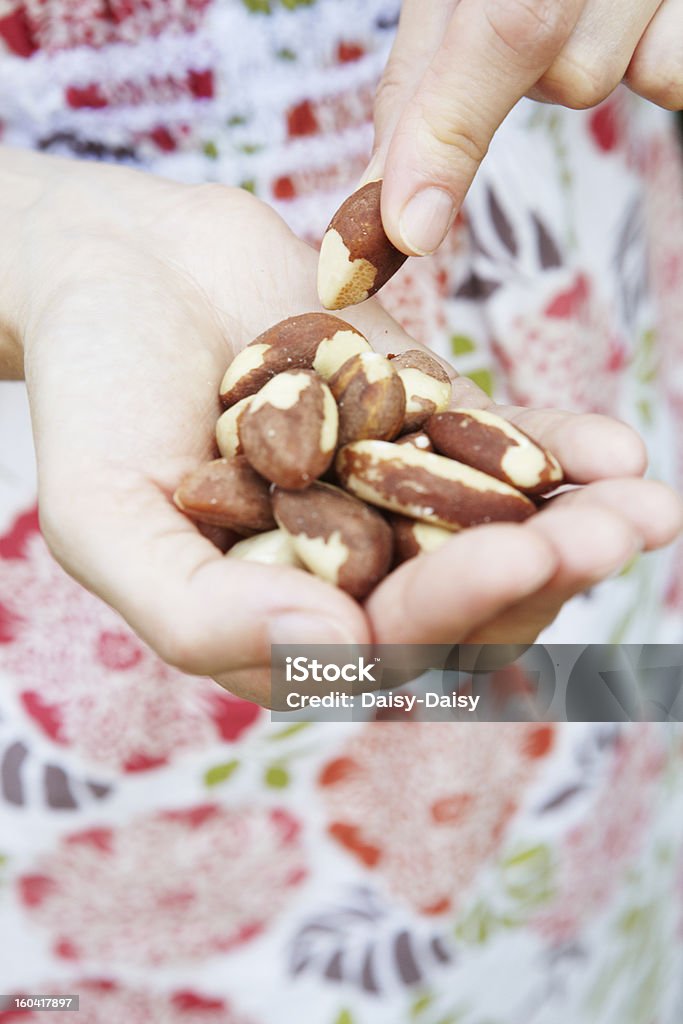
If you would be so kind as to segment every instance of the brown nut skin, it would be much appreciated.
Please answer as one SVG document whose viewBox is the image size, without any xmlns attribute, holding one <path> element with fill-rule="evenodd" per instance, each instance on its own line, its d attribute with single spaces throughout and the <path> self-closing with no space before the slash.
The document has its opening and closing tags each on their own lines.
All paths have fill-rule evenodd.
<svg viewBox="0 0 683 1024">
<path fill-rule="evenodd" d="M 486 410 L 474 409 L 457 409 L 433 415 L 427 422 L 425 428 L 438 452 L 489 474 L 530 495 L 538 495 L 563 483 L 563 472 L 555 457 L 520 429 L 505 419 Z"/>
<path fill-rule="evenodd" d="M 318 295 L 324 308 L 334 310 L 361 302 L 377 292 L 402 266 L 407 256 L 394 247 L 384 231 L 381 215 L 381 181 L 374 181 L 363 186 L 346 199 L 330 222 L 322 241 L 318 266 Z"/>
<path fill-rule="evenodd" d="M 339 412 L 339 434 L 338 443 L 342 445 L 357 440 L 368 438 L 390 440 L 398 434 L 403 424 L 406 401 L 404 387 L 391 362 L 379 353 L 369 352 L 354 356 L 346 361 L 329 382 L 330 389 L 337 403 Z"/>
<path fill-rule="evenodd" d="M 269 481 L 291 490 L 306 488 L 329 468 L 333 457 L 338 435 L 338 413 L 336 404 L 328 386 L 311 370 L 289 370 L 274 377 L 255 395 L 239 422 L 239 437 L 245 455 L 255 470 Z"/>
<path fill-rule="evenodd" d="M 304 491 L 293 492 L 275 488 L 273 492 L 273 508 L 278 525 L 290 536 L 295 552 L 309 570 L 359 600 L 363 599 L 389 571 L 392 560 L 393 542 L 391 528 L 380 514 L 352 496 L 333 486 L 317 482 Z"/>
<path fill-rule="evenodd" d="M 525 496 L 508 485 L 479 471 L 436 454 L 422 451 L 410 445 L 401 446 L 381 441 L 358 441 L 341 448 L 335 463 L 337 475 L 342 485 L 361 499 L 394 512 L 453 530 L 496 521 L 523 521 L 536 511 L 534 504 Z"/>
<path fill-rule="evenodd" d="M 399 445 L 409 444 L 423 451 L 434 452 L 434 447 L 427 433 L 423 430 L 401 435 L 394 442 Z"/>
<path fill-rule="evenodd" d="M 391 358 L 392 362 L 402 381 L 406 392 L 406 413 L 403 429 L 405 433 L 419 431 L 431 415 L 447 409 L 451 398 L 451 382 L 443 366 L 429 354 L 421 350 L 410 350 Z"/>
<path fill-rule="evenodd" d="M 227 408 L 255 393 L 275 375 L 290 369 L 303 368 L 313 368 L 321 342 L 329 341 L 339 336 L 346 358 L 363 347 L 370 348 L 369 344 L 362 334 L 341 319 L 324 313 L 308 313 L 291 317 L 276 324 L 261 334 L 236 356 L 226 371 L 220 386 L 221 401 Z"/>
<path fill-rule="evenodd" d="M 418 555 L 436 550 L 453 537 L 453 530 L 447 530 L 442 527 L 412 519 L 399 515 L 391 515 L 389 520 L 394 536 L 394 563 L 397 565 Z"/>
<path fill-rule="evenodd" d="M 206 463 L 190 473 L 183 479 L 173 495 L 173 500 L 177 507 L 193 520 L 210 525 L 228 528 L 239 534 L 248 534 L 272 529 L 275 524 L 268 485 L 253 469 L 242 455 L 230 460 L 218 459 Z"/>
</svg>

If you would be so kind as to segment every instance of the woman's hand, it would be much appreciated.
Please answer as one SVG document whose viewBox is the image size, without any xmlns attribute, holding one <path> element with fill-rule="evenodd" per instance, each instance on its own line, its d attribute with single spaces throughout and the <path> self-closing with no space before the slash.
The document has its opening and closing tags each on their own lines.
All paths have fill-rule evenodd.
<svg viewBox="0 0 683 1024">
<path fill-rule="evenodd" d="M 683 108 L 683 0 L 404 0 L 398 34 L 377 95 L 375 152 L 366 179 L 383 177 L 382 211 L 384 227 L 392 242 L 406 254 L 424 255 L 437 249 L 452 223 L 497 128 L 523 95 L 575 108 L 590 108 L 605 99 L 623 79 L 639 94 L 670 110 Z"/>
<path fill-rule="evenodd" d="M 7 192 L 1 192 L 13 263 L 0 267 L 0 318 L 23 343 L 38 462 L 40 517 L 48 544 L 65 569 L 120 612 L 163 659 L 191 673 L 210 675 L 240 695 L 268 702 L 270 643 L 530 641 L 571 595 L 615 571 L 637 551 L 667 543 L 681 527 L 681 502 L 663 485 L 636 479 L 646 465 L 642 444 L 629 427 L 602 417 L 504 410 L 558 453 L 570 478 L 589 485 L 579 493 L 566 495 L 525 525 L 483 526 L 453 538 L 438 554 L 413 560 L 385 579 L 362 608 L 342 592 L 304 572 L 226 559 L 169 500 L 182 475 L 212 455 L 218 384 L 233 354 L 278 319 L 316 309 L 314 251 L 296 239 L 272 210 L 242 191 L 216 186 L 180 186 L 131 171 L 0 152 L 0 176 L 16 173 L 36 187 L 20 218 L 6 217 Z M 367 301 L 351 318 L 378 350 L 395 352 L 415 345 L 377 303 Z M 457 401 L 484 406 L 489 399 L 464 377 L 454 383 Z"/>
</svg>

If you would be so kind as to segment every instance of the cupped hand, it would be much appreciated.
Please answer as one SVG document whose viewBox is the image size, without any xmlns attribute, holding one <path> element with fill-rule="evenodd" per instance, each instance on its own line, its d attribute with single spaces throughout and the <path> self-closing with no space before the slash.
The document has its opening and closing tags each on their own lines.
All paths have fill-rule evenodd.
<svg viewBox="0 0 683 1024">
<path fill-rule="evenodd" d="M 590 108 L 608 97 L 622 80 L 639 94 L 670 110 L 683 108 L 683 0 L 404 0 L 397 37 L 377 94 L 375 151 L 366 179 L 383 177 L 382 210 L 384 227 L 392 242 L 406 254 L 422 255 L 435 251 L 445 236 L 499 125 L 523 95 L 575 108 Z"/>
<path fill-rule="evenodd" d="M 165 660 L 193 674 L 211 675 L 242 696 L 267 703 L 270 643 L 454 642 L 472 640 L 529 642 L 569 596 L 611 573 L 639 550 L 667 543 L 681 527 L 681 502 L 663 485 L 638 479 L 646 464 L 641 442 L 627 426 L 603 417 L 503 410 L 557 453 L 570 479 L 588 486 L 559 500 L 524 525 L 483 526 L 454 537 L 436 554 L 412 560 L 384 580 L 362 608 L 344 593 L 301 571 L 229 560 L 174 507 L 170 497 L 183 474 L 212 456 L 219 380 L 234 353 L 278 319 L 318 308 L 315 292 L 315 252 L 295 238 L 273 211 L 246 193 L 220 186 L 184 187 L 126 170 L 50 162 L 35 165 L 46 179 L 14 239 L 10 318 L 23 342 L 38 463 L 40 516 L 48 544 L 65 569 L 116 609 Z M 416 345 L 375 302 L 354 310 L 352 320 L 378 350 L 396 352 Z M 484 406 L 489 400 L 468 380 L 455 381 L 456 402 Z"/>
</svg>

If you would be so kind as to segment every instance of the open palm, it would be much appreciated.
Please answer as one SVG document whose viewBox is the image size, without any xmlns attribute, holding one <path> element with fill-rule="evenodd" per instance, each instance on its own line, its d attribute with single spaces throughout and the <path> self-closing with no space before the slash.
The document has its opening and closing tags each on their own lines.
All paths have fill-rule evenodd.
<svg viewBox="0 0 683 1024">
<path fill-rule="evenodd" d="M 239 694 L 265 703 L 271 642 L 531 642 L 571 596 L 613 572 L 638 551 L 668 543 L 681 528 L 681 503 L 664 485 L 639 479 L 646 465 L 642 443 L 629 427 L 604 417 L 499 408 L 556 453 L 569 480 L 588 486 L 560 497 L 527 523 L 484 526 L 457 535 L 436 553 L 411 560 L 386 578 L 362 606 L 326 583 L 298 570 L 229 560 L 175 508 L 169 498 L 182 475 L 211 456 L 218 407 L 217 387 L 231 356 L 264 329 L 282 318 L 320 308 L 315 293 L 315 252 L 295 238 L 272 210 L 241 191 L 215 186 L 179 186 L 116 168 L 81 168 L 32 237 L 34 257 L 20 279 L 30 300 L 21 319 L 38 462 L 41 518 L 46 539 L 65 569 L 115 608 L 164 659 L 191 673 L 211 675 Z M 378 351 L 395 351 L 416 346 L 376 302 L 369 301 L 348 316 Z M 454 403 L 487 407 L 490 400 L 465 377 L 454 382 Z M 83 213 L 74 229 L 73 203 Z"/>
</svg>

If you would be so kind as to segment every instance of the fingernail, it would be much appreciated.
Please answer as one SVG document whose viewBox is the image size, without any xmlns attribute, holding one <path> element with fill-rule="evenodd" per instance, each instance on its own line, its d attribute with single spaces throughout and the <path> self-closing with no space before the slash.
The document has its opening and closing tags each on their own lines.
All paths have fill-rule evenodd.
<svg viewBox="0 0 683 1024">
<path fill-rule="evenodd" d="M 340 623 L 326 617 L 293 612 L 284 614 L 270 621 L 269 626 L 270 645 L 313 644 L 355 644 L 358 640 Z"/>
<path fill-rule="evenodd" d="M 429 255 L 437 249 L 447 234 L 453 222 L 455 214 L 455 207 L 451 196 L 440 188 L 429 187 L 415 194 L 404 208 L 399 221 L 399 228 L 405 247 L 420 255 Z"/>
<path fill-rule="evenodd" d="M 376 152 L 372 157 L 369 164 L 357 185 L 358 189 L 371 182 L 382 179 L 382 173 L 383 157 L 380 152 Z"/>
</svg>

